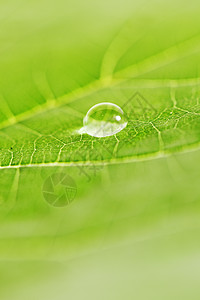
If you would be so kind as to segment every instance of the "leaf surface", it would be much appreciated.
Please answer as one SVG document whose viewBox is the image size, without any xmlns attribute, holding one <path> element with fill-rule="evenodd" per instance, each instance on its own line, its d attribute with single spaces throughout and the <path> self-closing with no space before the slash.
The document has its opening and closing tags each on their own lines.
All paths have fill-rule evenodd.
<svg viewBox="0 0 200 300">
<path fill-rule="evenodd" d="M 134 299 L 199 299 L 198 277 L 199 253 L 199 197 L 200 127 L 199 82 L 200 29 L 198 3 L 194 0 L 184 4 L 177 0 L 164 3 L 160 1 L 143 2 L 137 1 L 59 1 L 53 4 L 45 0 L 24 2 L 12 0 L 8 2 L 2 1 L 0 5 L 1 42 L 0 57 L 0 255 L 0 276 L 3 299 L 56 299 L 59 292 L 60 299 Z M 114 137 L 98 138 L 80 133 L 85 115 L 91 106 L 102 102 L 113 102 L 121 107 L 128 118 L 128 126 Z M 63 208 L 52 207 L 45 197 L 46 187 L 55 174 L 65 174 L 73 180 L 77 188 L 75 200 Z M 50 185 L 50 199 L 52 194 Z"/>
</svg>

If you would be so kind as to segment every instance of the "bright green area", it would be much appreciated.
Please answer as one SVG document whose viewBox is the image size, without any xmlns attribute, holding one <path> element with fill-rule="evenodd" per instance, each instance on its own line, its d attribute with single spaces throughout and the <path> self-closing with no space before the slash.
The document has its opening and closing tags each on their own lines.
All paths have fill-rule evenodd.
<svg viewBox="0 0 200 300">
<path fill-rule="evenodd" d="M 200 190 L 199 186 L 200 142 L 200 102 L 199 75 L 200 41 L 199 2 L 194 0 L 184 3 L 180 1 L 91 1 L 58 1 L 54 3 L 45 0 L 39 1 L 0 1 L 0 210 L 0 293 L 3 300 L 67 299 L 108 300 L 134 299 L 141 300 L 189 300 L 199 300 L 200 234 Z M 100 139 L 79 133 L 85 115 L 90 107 L 101 102 L 112 102 L 124 108 L 129 120 L 127 127 L 115 136 Z M 50 206 L 43 197 L 44 182 L 54 173 L 66 173 L 75 181 L 77 188 L 75 200 L 65 207 L 57 208 Z M 64 194 L 58 186 L 54 189 L 56 194 Z"/>
</svg>

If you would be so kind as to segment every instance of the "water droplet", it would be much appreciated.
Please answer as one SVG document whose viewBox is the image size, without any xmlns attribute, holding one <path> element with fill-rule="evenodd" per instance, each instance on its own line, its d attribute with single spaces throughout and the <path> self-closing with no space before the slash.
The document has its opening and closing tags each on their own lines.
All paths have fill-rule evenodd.
<svg viewBox="0 0 200 300">
<path fill-rule="evenodd" d="M 128 123 L 123 111 L 120 107 L 115 104 L 107 102 L 103 102 L 105 103 L 101 103 L 97 104 L 90 108 L 85 117 L 83 121 L 84 127 L 84 132 L 92 136 L 98 137 L 102 137 L 111 136 L 119 132 L 125 128 L 127 124 Z"/>
</svg>

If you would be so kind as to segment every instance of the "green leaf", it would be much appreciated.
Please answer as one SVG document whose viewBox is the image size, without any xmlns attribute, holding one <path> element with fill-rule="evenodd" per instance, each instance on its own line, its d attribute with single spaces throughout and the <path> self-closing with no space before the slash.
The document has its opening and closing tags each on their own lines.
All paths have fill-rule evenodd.
<svg viewBox="0 0 200 300">
<path fill-rule="evenodd" d="M 198 276 L 199 254 L 199 184 L 200 140 L 199 69 L 200 41 L 199 4 L 194 0 L 184 4 L 178 1 L 163 3 L 155 1 L 141 3 L 137 1 L 62 1 L 52 4 L 45 0 L 21 2 L 0 3 L 1 42 L 0 59 L 0 268 L 2 299 L 56 299 L 59 293 L 60 299 L 175 299 L 199 299 Z M 113 102 L 123 109 L 128 119 L 128 126 L 115 136 L 96 138 L 79 132 L 83 125 L 83 119 L 90 107 L 100 102 Z"/>
</svg>

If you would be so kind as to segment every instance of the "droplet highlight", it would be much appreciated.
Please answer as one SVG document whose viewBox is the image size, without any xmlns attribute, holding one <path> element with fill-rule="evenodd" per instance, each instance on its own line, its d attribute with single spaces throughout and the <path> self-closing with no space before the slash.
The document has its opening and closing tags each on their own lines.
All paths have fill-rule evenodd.
<svg viewBox="0 0 200 300">
<path fill-rule="evenodd" d="M 103 102 L 95 105 L 89 109 L 83 121 L 84 128 L 84 132 L 90 135 L 90 136 L 99 137 L 103 137 L 110 136 L 114 135 L 124 129 L 127 125 L 127 120 L 123 111 L 118 105 L 111 103 L 107 102 Z"/>
</svg>

